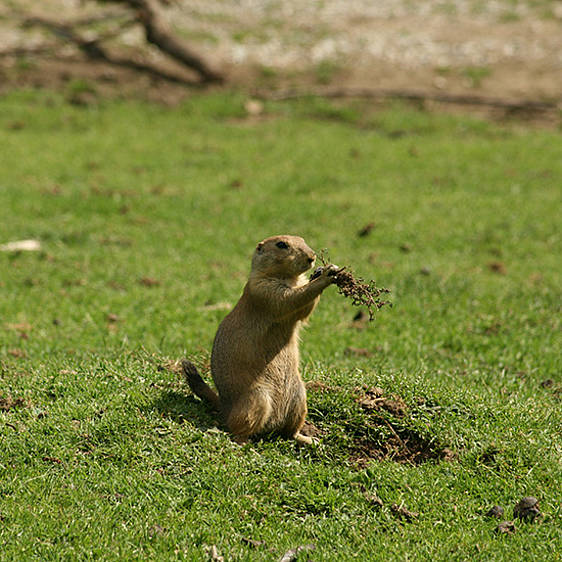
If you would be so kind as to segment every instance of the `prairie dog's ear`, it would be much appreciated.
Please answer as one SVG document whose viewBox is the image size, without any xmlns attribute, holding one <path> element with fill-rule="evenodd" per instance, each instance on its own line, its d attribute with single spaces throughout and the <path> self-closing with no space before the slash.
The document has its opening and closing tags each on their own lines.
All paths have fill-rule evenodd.
<svg viewBox="0 0 562 562">
<path fill-rule="evenodd" d="M 263 249 L 263 243 L 261 242 L 259 243 L 258 244 L 256 248 L 257 253 L 262 253 Z"/>
</svg>

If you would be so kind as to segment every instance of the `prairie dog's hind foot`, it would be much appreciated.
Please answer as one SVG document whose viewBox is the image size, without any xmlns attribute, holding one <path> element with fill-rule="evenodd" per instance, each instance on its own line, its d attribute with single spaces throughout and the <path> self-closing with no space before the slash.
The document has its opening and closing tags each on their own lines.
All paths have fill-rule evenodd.
<svg viewBox="0 0 562 562">
<path fill-rule="evenodd" d="M 319 439 L 314 437 L 306 436 L 298 432 L 293 437 L 297 443 L 297 444 L 310 446 L 311 445 L 316 445 L 319 443 Z"/>
</svg>

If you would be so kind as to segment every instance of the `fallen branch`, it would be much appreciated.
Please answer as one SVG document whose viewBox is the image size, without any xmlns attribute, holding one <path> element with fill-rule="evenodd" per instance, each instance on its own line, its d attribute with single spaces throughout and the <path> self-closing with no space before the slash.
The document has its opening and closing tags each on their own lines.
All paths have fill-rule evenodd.
<svg viewBox="0 0 562 562">
<path fill-rule="evenodd" d="M 17 47 L 8 50 L 0 51 L 0 57 L 21 57 L 37 55 L 42 55 L 46 54 L 51 53 L 56 50 L 58 45 L 54 43 L 51 44 L 42 45 L 34 47 Z"/>
<path fill-rule="evenodd" d="M 279 101 L 310 97 L 339 98 L 395 99 L 400 99 L 420 102 L 431 101 L 451 104 L 485 106 L 499 108 L 511 111 L 548 111 L 557 109 L 562 102 L 562 100 L 554 101 L 530 100 L 511 100 L 465 94 L 452 94 L 433 92 L 427 92 L 414 90 L 378 89 L 354 88 L 325 88 L 321 89 L 309 90 L 292 89 L 276 92 L 257 92 L 254 97 L 274 101 Z"/>
<path fill-rule="evenodd" d="M 99 60 L 114 66 L 124 67 L 149 74 L 158 78 L 166 80 L 171 82 L 193 86 L 197 85 L 197 83 L 159 69 L 150 65 L 110 55 L 107 51 L 100 43 L 101 39 L 109 37 L 109 33 L 94 39 L 86 39 L 69 24 L 64 24 L 52 21 L 44 18 L 33 17 L 25 20 L 22 24 L 26 27 L 39 26 L 49 30 L 52 34 L 68 43 L 75 45 L 84 55 L 93 60 Z M 23 49 L 20 54 L 27 54 L 27 50 Z M 53 50 L 55 46 L 51 45 L 48 50 Z M 123 25 L 130 24 L 131 22 L 123 22 Z M 18 51 L 11 51 L 12 54 Z M 5 55 L 0 52 L 0 56 Z"/>
<path fill-rule="evenodd" d="M 129 5 L 138 7 L 138 19 L 144 28 L 147 41 L 155 45 L 162 51 L 179 62 L 197 71 L 206 82 L 222 82 L 223 78 L 220 74 L 212 70 L 202 59 L 197 56 L 182 42 L 167 32 L 163 24 L 157 16 L 154 3 L 149 0 L 128 0 Z"/>
<path fill-rule="evenodd" d="M 203 83 L 214 82 L 220 82 L 224 79 L 221 74 L 213 70 L 182 41 L 169 32 L 159 15 L 156 3 L 152 0 L 112 0 L 105 2 L 117 4 L 128 7 L 133 13 L 127 17 L 127 12 L 122 12 L 92 16 L 71 22 L 66 22 L 55 21 L 40 17 L 30 17 L 22 21 L 22 27 L 40 26 L 48 30 L 62 41 L 72 43 L 89 58 L 148 72 L 161 78 L 180 83 L 193 84 L 188 81 L 146 65 L 112 57 L 101 44 L 104 40 L 112 38 L 120 34 L 123 29 L 132 25 L 139 24 L 144 28 L 146 40 L 157 47 L 161 51 L 185 67 L 196 72 Z M 101 33 L 94 38 L 86 38 L 78 29 L 93 23 L 117 20 L 127 18 L 115 29 Z"/>
<path fill-rule="evenodd" d="M 102 59 L 107 60 L 108 57 L 104 50 L 99 44 L 98 38 L 92 39 L 87 39 L 81 36 L 71 25 L 65 24 L 39 17 L 29 17 L 22 22 L 22 28 L 37 26 L 45 28 L 58 38 L 73 44 L 81 50 L 84 54 L 93 59 Z"/>
<path fill-rule="evenodd" d="M 106 3 L 111 3 L 124 5 L 134 10 L 136 14 L 136 20 L 144 27 L 146 40 L 156 46 L 164 53 L 183 65 L 188 67 L 198 73 L 204 82 L 222 82 L 224 78 L 221 74 L 215 71 L 202 59 L 192 52 L 186 43 L 173 36 L 167 29 L 162 19 L 160 18 L 157 3 L 153 0 L 105 0 Z"/>
</svg>

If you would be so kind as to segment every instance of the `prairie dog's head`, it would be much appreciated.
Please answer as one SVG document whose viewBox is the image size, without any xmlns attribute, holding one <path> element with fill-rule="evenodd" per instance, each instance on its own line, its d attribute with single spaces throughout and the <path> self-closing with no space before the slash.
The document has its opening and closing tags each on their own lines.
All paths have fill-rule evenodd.
<svg viewBox="0 0 562 562">
<path fill-rule="evenodd" d="M 281 235 L 267 238 L 259 243 L 256 248 L 252 260 L 252 272 L 273 277 L 284 278 L 292 278 L 297 277 L 311 268 L 315 262 L 316 254 L 306 243 L 301 237 L 288 235 Z"/>
</svg>

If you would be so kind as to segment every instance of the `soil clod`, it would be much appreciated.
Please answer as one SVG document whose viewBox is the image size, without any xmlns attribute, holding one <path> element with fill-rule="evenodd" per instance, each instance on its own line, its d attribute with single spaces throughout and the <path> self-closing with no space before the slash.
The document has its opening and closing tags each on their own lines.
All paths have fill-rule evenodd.
<svg viewBox="0 0 562 562">
<path fill-rule="evenodd" d="M 375 227 L 375 223 L 374 222 L 370 222 L 364 226 L 358 231 L 357 235 L 360 237 L 364 237 L 368 236 Z"/>
<path fill-rule="evenodd" d="M 511 534 L 515 533 L 517 529 L 515 525 L 512 521 L 506 521 L 499 523 L 495 529 L 495 532 L 499 534 Z"/>
<path fill-rule="evenodd" d="M 514 508 L 514 516 L 518 518 L 523 521 L 523 520 L 532 522 L 541 515 L 538 499 L 532 496 L 527 496 L 529 497 L 524 497 L 518 502 Z"/>
<path fill-rule="evenodd" d="M 419 513 L 411 511 L 404 506 L 403 504 L 399 505 L 395 503 L 393 503 L 390 508 L 392 512 L 401 518 L 407 521 L 412 521 L 418 517 Z"/>
<path fill-rule="evenodd" d="M 306 389 L 310 391 L 317 392 L 332 392 L 336 390 L 334 387 L 330 386 L 319 380 L 313 380 L 306 383 Z"/>
<path fill-rule="evenodd" d="M 344 354 L 347 355 L 353 355 L 358 356 L 369 357 L 373 355 L 373 354 L 370 350 L 363 348 L 348 347 L 344 349 Z"/>
<path fill-rule="evenodd" d="M 504 512 L 504 510 L 501 506 L 497 505 L 493 505 L 486 513 L 486 516 L 491 517 L 493 517 L 499 519 L 503 516 Z"/>
<path fill-rule="evenodd" d="M 382 389 L 378 387 L 372 387 L 364 390 L 364 394 L 356 400 L 362 408 L 367 411 L 379 411 L 383 410 L 399 418 L 404 416 L 407 411 L 407 407 L 404 401 L 398 396 L 393 395 L 392 398 L 386 398 Z"/>
<path fill-rule="evenodd" d="M 160 281 L 156 279 L 149 277 L 143 277 L 138 280 L 139 284 L 140 284 L 146 287 L 153 287 L 158 286 L 160 285 Z"/>
<path fill-rule="evenodd" d="M 304 426 L 301 428 L 300 433 L 305 436 L 314 438 L 318 438 L 322 436 L 325 432 L 320 429 L 312 423 L 308 421 L 305 421 Z"/>
<path fill-rule="evenodd" d="M 56 457 L 48 456 L 43 456 L 42 459 L 44 462 L 48 462 L 56 464 L 62 464 L 63 461 L 60 459 Z"/>
<path fill-rule="evenodd" d="M 352 322 L 350 326 L 358 330 L 362 330 L 367 327 L 368 321 L 369 323 L 369 318 L 367 314 L 363 310 L 359 310 L 354 316 Z"/>
<path fill-rule="evenodd" d="M 502 275 L 504 275 L 508 272 L 504 263 L 499 261 L 494 261 L 487 264 L 489 269 L 493 272 Z"/>
</svg>

